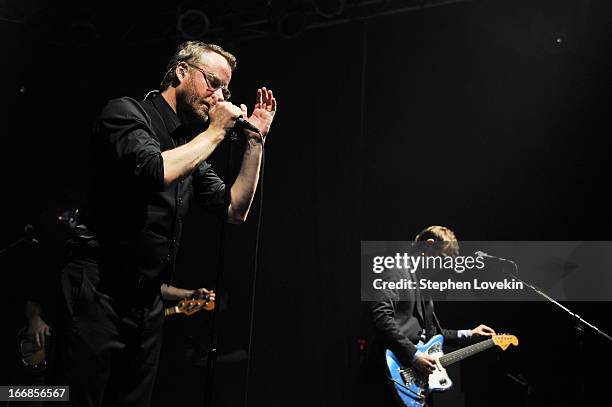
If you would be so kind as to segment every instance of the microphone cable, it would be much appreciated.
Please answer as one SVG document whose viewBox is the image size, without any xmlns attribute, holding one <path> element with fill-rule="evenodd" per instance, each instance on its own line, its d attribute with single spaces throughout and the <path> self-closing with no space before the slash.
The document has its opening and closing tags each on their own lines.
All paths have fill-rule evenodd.
<svg viewBox="0 0 612 407">
<path fill-rule="evenodd" d="M 261 145 L 262 147 L 262 154 L 260 171 L 259 200 L 259 209 L 256 232 L 253 267 L 253 272 L 251 298 L 251 309 L 250 314 L 247 359 L 244 396 L 244 406 L 248 407 L 248 400 L 250 376 L 252 360 L 252 355 L 254 331 L 255 303 L 256 297 L 256 290 L 257 274 L 259 266 L 259 252 L 261 236 L 261 228 L 263 216 L 264 179 L 265 157 L 265 137 L 259 133 L 262 139 Z"/>
<path fill-rule="evenodd" d="M 259 209 L 255 240 L 251 302 L 251 308 L 249 326 L 249 333 L 247 357 L 247 365 L 245 383 L 245 405 L 247 405 L 251 364 L 251 356 L 253 347 L 254 325 L 257 273 L 259 266 L 259 251 L 261 236 L 261 229 L 263 209 L 264 183 L 265 151 L 265 137 L 259 132 L 261 139 L 261 146 L 262 150 L 261 154 L 259 177 Z M 222 273 L 225 267 L 224 255 L 225 229 L 225 225 L 227 221 L 227 210 L 220 226 L 219 230 L 221 242 L 219 249 L 220 255 L 220 262 L 215 283 L 218 298 L 215 300 L 219 305 L 214 308 L 212 312 L 211 331 L 211 343 L 209 349 L 207 360 L 205 383 L 205 387 L 204 406 L 208 407 L 212 406 L 213 399 L 214 377 L 214 373 L 216 369 L 217 349 L 217 313 L 219 310 L 221 302 L 221 292 L 219 291 Z M 227 172 L 227 177 L 231 172 L 233 160 L 233 142 L 232 142 L 228 153 Z M 229 202 L 231 202 L 231 186 L 226 191 L 225 203 L 224 208 L 229 208 Z M 230 141 L 235 141 L 234 135 L 230 135 Z"/>
</svg>

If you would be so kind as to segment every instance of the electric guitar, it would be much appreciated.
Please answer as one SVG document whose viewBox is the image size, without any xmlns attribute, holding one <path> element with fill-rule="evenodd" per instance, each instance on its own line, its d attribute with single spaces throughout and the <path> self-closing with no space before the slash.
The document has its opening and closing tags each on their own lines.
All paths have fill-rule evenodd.
<svg viewBox="0 0 612 407">
<path fill-rule="evenodd" d="M 501 334 L 492 336 L 491 338 L 444 355 L 443 346 L 444 337 L 440 335 L 433 336 L 426 344 L 420 342 L 417 346 L 417 350 L 427 354 L 436 359 L 436 366 L 433 372 L 428 375 L 422 374 L 413 367 L 403 367 L 391 350 L 386 350 L 386 361 L 391 382 L 399 398 L 406 407 L 417 407 L 424 406 L 426 398 L 431 392 L 445 391 L 451 388 L 452 382 L 447 373 L 445 367 L 497 345 L 504 351 L 511 345 L 518 346 L 518 339 L 512 335 Z"/>
<path fill-rule="evenodd" d="M 47 367 L 47 353 L 49 350 L 52 338 L 51 337 L 45 338 L 45 346 L 39 347 L 34 339 L 27 335 L 27 328 L 25 327 L 19 330 L 17 337 L 19 348 L 19 356 L 25 371 L 30 374 L 36 374 L 44 372 Z"/>
<path fill-rule="evenodd" d="M 179 302 L 176 306 L 165 308 L 164 312 L 165 316 L 182 313 L 189 316 L 203 309 L 209 311 L 213 310 L 215 307 L 215 301 L 210 299 L 209 295 L 207 295 L 202 299 L 184 299 Z"/>
</svg>

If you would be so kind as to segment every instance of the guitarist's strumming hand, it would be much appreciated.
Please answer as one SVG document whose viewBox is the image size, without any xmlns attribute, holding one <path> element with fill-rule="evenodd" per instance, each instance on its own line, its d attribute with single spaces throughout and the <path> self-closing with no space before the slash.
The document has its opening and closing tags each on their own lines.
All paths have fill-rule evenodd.
<svg viewBox="0 0 612 407">
<path fill-rule="evenodd" d="M 45 346 L 45 338 L 51 335 L 50 328 L 41 317 L 42 309 L 38 303 L 32 300 L 26 300 L 25 315 L 28 322 L 26 336 L 34 342 L 39 350 Z"/>
<path fill-rule="evenodd" d="M 492 336 L 496 334 L 495 331 L 491 328 L 483 324 L 482 324 L 477 327 L 473 329 L 470 331 L 472 335 L 487 336 Z"/>
<path fill-rule="evenodd" d="M 45 338 L 51 335 L 49 326 L 38 315 L 28 320 L 27 337 L 31 339 L 35 342 L 38 349 L 45 347 Z"/>
<path fill-rule="evenodd" d="M 415 356 L 414 361 L 413 359 L 412 365 L 421 373 L 425 375 L 431 374 L 434 370 L 436 366 L 436 362 L 435 358 L 434 358 L 429 355 L 425 353 L 418 352 Z"/>
</svg>

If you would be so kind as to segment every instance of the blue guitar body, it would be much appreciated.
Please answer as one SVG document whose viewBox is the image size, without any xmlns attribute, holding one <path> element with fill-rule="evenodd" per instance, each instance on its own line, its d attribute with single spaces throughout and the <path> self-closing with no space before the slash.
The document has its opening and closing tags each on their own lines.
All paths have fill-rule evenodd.
<svg viewBox="0 0 612 407">
<path fill-rule="evenodd" d="M 436 335 L 430 339 L 426 344 L 420 343 L 416 346 L 418 351 L 428 354 L 437 360 L 436 369 L 429 375 L 423 375 L 411 366 L 408 367 L 402 366 L 391 350 L 386 350 L 386 361 L 390 378 L 398 396 L 406 407 L 417 407 L 424 406 L 426 398 L 432 391 L 443 391 L 447 390 L 453 385 L 439 359 L 443 354 L 443 343 L 444 339 L 442 335 Z"/>
<path fill-rule="evenodd" d="M 518 339 L 514 335 L 502 334 L 495 334 L 491 338 L 452 352 L 446 355 L 443 354 L 443 336 L 439 335 L 434 336 L 425 344 L 420 343 L 416 346 L 418 351 L 428 354 L 435 359 L 436 366 L 431 374 L 425 375 L 418 372 L 415 368 L 402 366 L 392 351 L 386 350 L 386 361 L 388 369 L 389 377 L 400 400 L 408 407 L 417 407 L 424 406 L 427 397 L 431 392 L 448 390 L 452 387 L 452 383 L 446 371 L 445 367 L 497 345 L 504 351 L 511 345 L 518 346 Z"/>
</svg>

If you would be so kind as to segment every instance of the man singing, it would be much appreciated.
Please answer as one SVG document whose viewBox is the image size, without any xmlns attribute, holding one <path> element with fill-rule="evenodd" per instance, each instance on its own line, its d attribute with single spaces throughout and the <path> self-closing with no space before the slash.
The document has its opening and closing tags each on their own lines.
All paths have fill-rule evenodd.
<svg viewBox="0 0 612 407">
<path fill-rule="evenodd" d="M 180 45 L 170 61 L 161 85 L 161 92 L 154 92 L 141 102 L 126 97 L 109 101 L 94 128 L 91 189 L 82 223 L 76 236 L 71 242 L 70 260 L 62 273 L 62 284 L 68 312 L 65 334 L 64 359 L 72 403 L 76 406 L 149 406 L 160 352 L 163 321 L 163 309 L 160 286 L 171 281 L 181 234 L 183 219 L 193 201 L 225 217 L 232 223 L 243 223 L 247 217 L 258 182 L 263 140 L 268 133 L 276 111 L 276 101 L 271 90 L 264 87 L 258 89 L 254 108 L 250 116 L 245 105 L 237 106 L 229 102 L 230 93 L 228 87 L 237 62 L 233 55 L 216 45 L 190 41 Z M 225 205 L 226 186 L 206 160 L 234 128 L 240 116 L 259 129 L 261 134 L 245 130 L 246 146 L 238 176 L 229 191 L 229 204 Z"/>
</svg>

